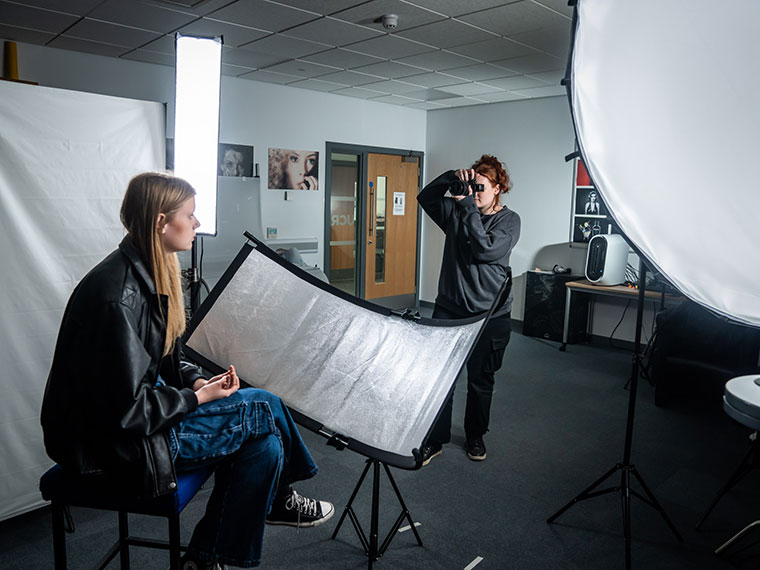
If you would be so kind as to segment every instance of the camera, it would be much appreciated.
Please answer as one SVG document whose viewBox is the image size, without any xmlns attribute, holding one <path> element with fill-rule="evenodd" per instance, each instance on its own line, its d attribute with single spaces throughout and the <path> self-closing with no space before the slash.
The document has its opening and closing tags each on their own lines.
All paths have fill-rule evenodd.
<svg viewBox="0 0 760 570">
<path fill-rule="evenodd" d="M 469 194 L 468 190 L 468 186 L 472 188 L 473 192 L 484 191 L 484 185 L 476 183 L 475 179 L 463 181 L 456 178 L 450 183 L 449 192 L 454 196 L 465 196 Z"/>
</svg>

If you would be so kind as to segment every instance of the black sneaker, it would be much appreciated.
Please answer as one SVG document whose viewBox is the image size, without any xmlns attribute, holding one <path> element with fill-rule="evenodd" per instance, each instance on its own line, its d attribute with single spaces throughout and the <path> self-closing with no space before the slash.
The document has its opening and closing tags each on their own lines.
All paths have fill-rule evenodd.
<svg viewBox="0 0 760 570">
<path fill-rule="evenodd" d="M 436 443 L 428 442 L 423 445 L 421 449 L 422 462 L 422 466 L 429 464 L 432 459 L 442 454 L 442 443 Z"/>
<path fill-rule="evenodd" d="M 267 524 L 292 526 L 300 528 L 317 526 L 329 520 L 334 515 L 334 507 L 332 503 L 308 498 L 299 494 L 292 488 L 289 494 L 276 498 L 269 514 L 266 519 Z"/>
<path fill-rule="evenodd" d="M 465 444 L 465 448 L 468 458 L 474 461 L 482 461 L 486 459 L 486 448 L 484 443 L 482 437 L 478 436 L 479 437 L 468 438 Z"/>
<path fill-rule="evenodd" d="M 186 555 L 181 558 L 180 563 L 180 570 L 225 570 L 225 566 L 215 562 L 206 562 L 195 559 L 186 554 Z"/>
</svg>

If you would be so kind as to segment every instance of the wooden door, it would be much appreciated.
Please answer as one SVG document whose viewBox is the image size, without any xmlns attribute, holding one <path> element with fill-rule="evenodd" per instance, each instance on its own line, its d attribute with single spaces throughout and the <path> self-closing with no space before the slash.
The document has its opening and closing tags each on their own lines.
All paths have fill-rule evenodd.
<svg viewBox="0 0 760 570">
<path fill-rule="evenodd" d="M 364 236 L 366 247 L 365 280 L 365 298 L 369 299 L 414 294 L 415 284 L 417 228 L 418 208 L 416 198 L 418 189 L 419 167 L 419 158 L 368 153 L 367 184 L 365 190 L 365 229 Z"/>
</svg>

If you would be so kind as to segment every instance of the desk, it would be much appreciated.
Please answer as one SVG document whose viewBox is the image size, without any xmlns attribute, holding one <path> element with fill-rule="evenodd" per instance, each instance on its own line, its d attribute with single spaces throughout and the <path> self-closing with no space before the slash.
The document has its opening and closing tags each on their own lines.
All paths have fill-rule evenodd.
<svg viewBox="0 0 760 570">
<path fill-rule="evenodd" d="M 639 290 L 621 285 L 611 286 L 605 286 L 595 285 L 585 279 L 582 280 L 572 281 L 565 283 L 566 292 L 562 343 L 560 347 L 560 351 L 565 351 L 568 338 L 568 327 L 571 303 L 573 293 L 582 293 L 592 295 L 589 305 L 589 314 L 587 324 L 587 335 L 592 326 L 593 318 L 593 296 L 598 295 L 627 298 L 638 298 Z M 645 290 L 644 294 L 646 300 L 657 301 L 663 301 L 663 296 L 662 292 L 654 290 Z M 678 304 L 684 300 L 684 297 L 670 294 L 664 294 L 664 304 Z"/>
</svg>

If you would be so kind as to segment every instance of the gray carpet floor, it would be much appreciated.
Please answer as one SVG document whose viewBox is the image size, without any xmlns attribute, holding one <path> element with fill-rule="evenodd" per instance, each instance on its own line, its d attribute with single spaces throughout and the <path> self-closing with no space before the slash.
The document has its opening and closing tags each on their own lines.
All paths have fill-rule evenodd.
<svg viewBox="0 0 760 570">
<path fill-rule="evenodd" d="M 417 471 L 392 470 L 422 539 L 420 548 L 409 530 L 397 534 L 375 569 L 415 569 L 606 570 L 624 567 L 623 520 L 620 495 L 616 492 L 578 503 L 550 525 L 545 520 L 623 458 L 628 392 L 623 388 L 631 372 L 631 352 L 598 345 L 569 345 L 567 352 L 558 352 L 558 344 L 514 334 L 499 376 L 492 410 L 491 430 L 487 436 L 488 460 L 474 463 L 464 455 L 462 423 L 464 387 L 461 377 L 456 391 L 453 440 L 431 464 Z M 749 431 L 723 414 L 719 402 L 703 398 L 682 400 L 665 409 L 654 405 L 654 388 L 642 380 L 638 390 L 632 461 L 685 540 L 678 542 L 659 513 L 635 496 L 632 500 L 632 568 L 645 570 L 757 568 L 760 560 L 752 541 L 760 539 L 760 531 L 750 536 L 726 556 L 714 556 L 713 549 L 760 515 L 757 474 L 751 474 L 724 497 L 700 531 L 693 530 L 698 518 L 749 448 Z M 353 527 L 347 519 L 335 540 L 330 538 L 364 465 L 364 458 L 350 451 L 335 451 L 318 434 L 303 434 L 320 468 L 319 476 L 296 487 L 304 494 L 333 501 L 338 512 L 326 525 L 313 529 L 267 528 L 265 538 L 263 569 L 359 569 L 368 565 Z M 45 508 L 0 523 L 0 567 L 4 569 L 53 568 L 49 509 Z M 68 537 L 70 569 L 89 568 L 116 535 L 116 515 L 84 509 L 73 509 L 77 532 Z M 384 475 L 381 487 L 380 524 L 382 539 L 401 510 Z M 133 548 L 133 569 L 167 568 L 166 553 Z M 204 506 L 209 490 L 203 490 L 182 515 L 183 537 L 187 539 Z M 131 517 L 132 531 L 154 537 L 165 537 L 164 522 L 146 517 Z M 359 521 L 368 531 L 370 487 L 366 482 L 354 504 Z M 601 488 L 619 485 L 618 473 Z"/>
</svg>

